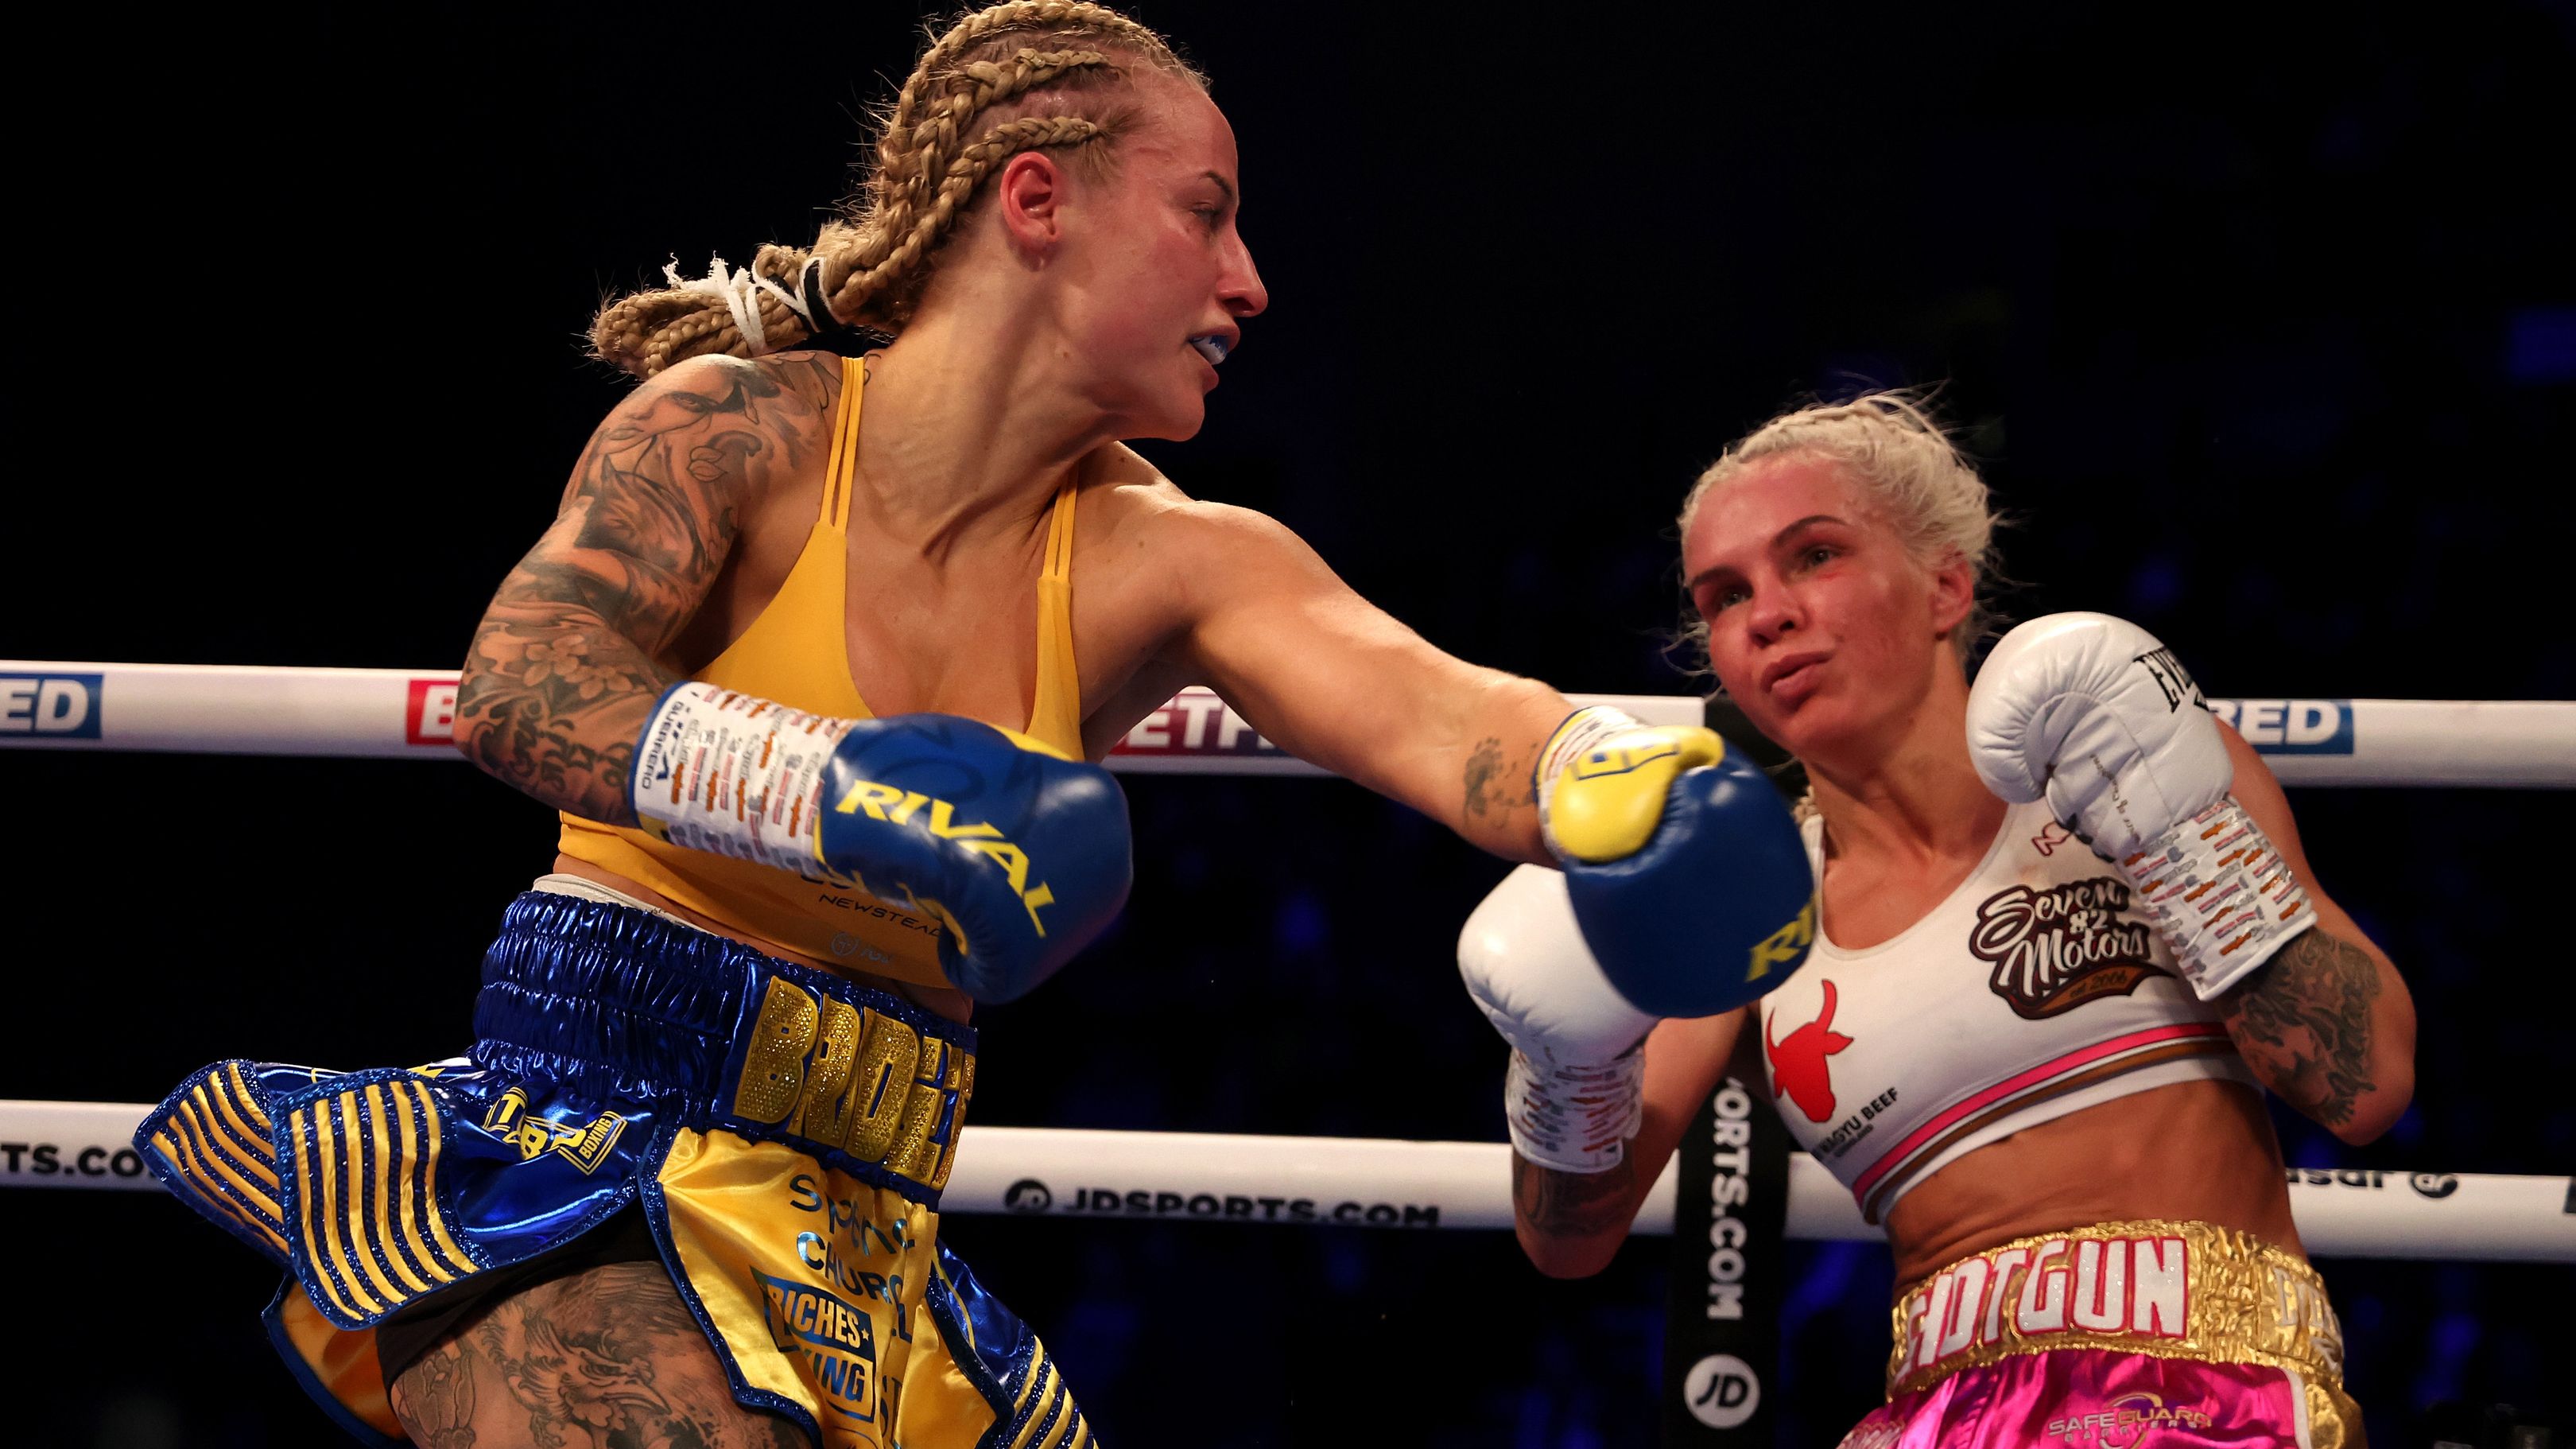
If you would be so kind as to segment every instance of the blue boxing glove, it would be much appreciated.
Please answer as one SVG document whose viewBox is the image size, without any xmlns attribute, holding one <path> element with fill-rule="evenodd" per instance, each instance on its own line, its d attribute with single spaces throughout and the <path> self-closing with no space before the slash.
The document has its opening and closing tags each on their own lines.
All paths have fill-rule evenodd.
<svg viewBox="0 0 2576 1449">
<path fill-rule="evenodd" d="M 897 891 L 948 926 L 939 946 L 942 967 L 954 985 L 981 1003 L 1014 1000 L 1053 974 L 1114 919 L 1132 884 L 1131 838 L 1123 793 L 1107 771 L 1087 762 L 1065 759 L 1032 740 L 966 719 L 937 715 L 908 715 L 854 722 L 825 765 L 816 853 L 829 869 L 861 879 L 863 889 L 888 900 Z"/>
<path fill-rule="evenodd" d="M 1132 883 L 1131 841 L 1123 793 L 1106 771 L 1017 734 L 958 717 L 926 714 L 855 720 L 813 715 L 694 680 L 666 692 L 640 734 L 629 794 L 643 829 L 674 843 L 811 874 L 816 864 L 883 901 L 908 902 L 946 927 L 937 947 L 950 983 L 980 1003 L 1013 1000 L 1051 976 L 1113 920 Z"/>
<path fill-rule="evenodd" d="M 1815 929 L 1815 881 L 1798 828 L 1766 776 L 1712 731 L 1695 727 L 1650 727 L 1618 710 L 1595 707 L 1570 715 L 1542 752 L 1537 784 L 1546 841 L 1561 863 L 1575 920 L 1608 981 L 1633 1007 L 1657 1017 L 1704 1017 L 1741 1007 L 1776 987 L 1805 960 Z"/>
</svg>

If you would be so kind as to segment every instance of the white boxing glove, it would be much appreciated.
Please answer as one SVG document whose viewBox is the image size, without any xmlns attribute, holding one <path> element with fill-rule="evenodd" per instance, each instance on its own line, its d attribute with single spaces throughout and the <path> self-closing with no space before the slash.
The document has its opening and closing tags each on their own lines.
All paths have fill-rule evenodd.
<svg viewBox="0 0 2576 1449">
<path fill-rule="evenodd" d="M 1504 1091 L 1510 1139 L 1521 1156 L 1534 1164 L 1564 1172 L 1596 1173 L 1616 1166 L 1640 1122 L 1644 1038 L 1657 1019 L 1637 1010 L 1613 987 L 1581 936 L 1560 871 L 1522 864 L 1503 880 L 1472 913 L 1461 934 L 1458 952 L 1461 974 L 1474 1001 L 1514 1049 Z"/>
<path fill-rule="evenodd" d="M 2013 628 L 1991 651 L 1972 688 L 1967 718 L 1971 758 L 1980 777 L 1997 796 L 2018 804 L 2046 796 L 2052 813 L 2110 860 L 2123 860 L 2228 793 L 2234 767 L 2194 680 L 2154 637 L 2128 621 L 2097 613 L 2073 612 L 2043 616 Z"/>
<path fill-rule="evenodd" d="M 2315 921 L 2304 892 L 2261 830 L 2229 794 L 2234 769 L 2219 729 L 2192 677 L 2157 639 L 2131 622 L 2098 613 L 2070 612 L 2036 618 L 2011 630 L 1991 651 L 1971 690 L 1966 724 L 1971 760 L 1985 786 L 2007 802 L 2022 803 L 2045 797 L 2053 815 L 2121 870 L 2177 957 L 2177 971 L 2202 1000 L 2214 999 Z"/>
</svg>

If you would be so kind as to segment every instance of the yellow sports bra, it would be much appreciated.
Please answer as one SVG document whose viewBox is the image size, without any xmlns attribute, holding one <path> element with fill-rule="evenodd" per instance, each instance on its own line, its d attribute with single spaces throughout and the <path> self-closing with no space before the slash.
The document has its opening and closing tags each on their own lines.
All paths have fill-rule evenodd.
<svg viewBox="0 0 2576 1449">
<path fill-rule="evenodd" d="M 938 921 L 842 885 L 662 842 L 638 830 L 615 828 L 565 813 L 561 818 L 558 851 L 639 882 L 679 905 L 756 939 L 852 970 L 928 986 L 946 986 L 937 958 Z M 865 372 L 862 361 L 845 358 L 842 394 L 820 514 L 785 582 L 748 629 L 694 678 L 837 718 L 872 716 L 848 672 L 845 620 L 846 529 L 854 478 Z M 1025 733 L 1075 760 L 1083 757 L 1080 701 L 1071 627 L 1070 582 L 1076 491 L 1070 483 L 1056 494 L 1038 595 L 1038 667 L 1032 712 Z"/>
</svg>

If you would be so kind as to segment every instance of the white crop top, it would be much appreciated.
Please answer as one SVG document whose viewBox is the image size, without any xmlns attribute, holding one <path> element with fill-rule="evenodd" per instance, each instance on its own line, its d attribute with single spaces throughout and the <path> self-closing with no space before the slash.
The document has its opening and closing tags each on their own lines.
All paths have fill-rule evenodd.
<svg viewBox="0 0 2576 1449">
<path fill-rule="evenodd" d="M 1844 950 L 1831 942 L 1831 919 L 1822 917 L 1808 962 L 1759 1003 L 1767 1083 L 1793 1136 L 1852 1190 L 1866 1219 L 1876 1224 L 1899 1197 L 1959 1157 L 2020 1130 L 2122 1096 L 2185 1080 L 2216 1079 L 2257 1086 L 2214 1010 L 2168 973 L 2171 955 L 2114 871 L 2035 803 L 2011 807 L 1985 858 L 1946 899 L 1896 937 L 1864 950 Z M 1804 826 L 1810 858 L 1822 882 L 1822 820 Z"/>
</svg>

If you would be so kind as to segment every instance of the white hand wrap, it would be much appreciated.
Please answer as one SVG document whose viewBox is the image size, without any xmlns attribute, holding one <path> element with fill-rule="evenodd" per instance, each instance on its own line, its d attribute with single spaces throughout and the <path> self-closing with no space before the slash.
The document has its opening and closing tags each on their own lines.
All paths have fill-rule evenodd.
<svg viewBox="0 0 2576 1449">
<path fill-rule="evenodd" d="M 1644 1045 L 1642 1040 L 1619 1057 L 1606 1063 L 1535 1063 L 1523 1050 L 1513 1050 L 1505 1082 L 1504 1099 L 1509 1135 L 1517 1153 L 1532 1164 L 1564 1172 L 1590 1174 L 1616 1168 L 1641 1122 Z"/>
<path fill-rule="evenodd" d="M 1642 1103 L 1643 1044 L 1656 1019 L 1636 1010 L 1612 987 L 1581 937 L 1560 872 L 1524 864 L 1506 876 L 1478 906 L 1462 929 L 1459 948 L 1460 972 L 1471 997 L 1513 1049 L 1503 1095 L 1509 1135 L 1522 1158 L 1565 1173 L 1597 1173 L 1618 1165 L 1624 1140 L 1637 1132 Z"/>
<path fill-rule="evenodd" d="M 2213 1000 L 2266 961 L 2286 943 L 2317 920 L 2304 891 L 2272 843 L 2231 795 L 2167 830 L 2143 850 L 2117 863 L 2175 956 L 2177 973 L 2201 1000 Z"/>
<path fill-rule="evenodd" d="M 630 799 L 645 830 L 678 845 L 810 875 L 818 868 L 815 843 L 823 766 L 853 721 L 810 714 L 712 684 L 690 680 L 667 691 L 642 731 L 630 779 Z"/>
</svg>

